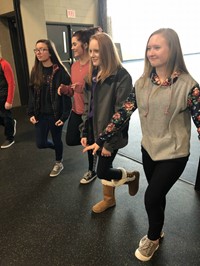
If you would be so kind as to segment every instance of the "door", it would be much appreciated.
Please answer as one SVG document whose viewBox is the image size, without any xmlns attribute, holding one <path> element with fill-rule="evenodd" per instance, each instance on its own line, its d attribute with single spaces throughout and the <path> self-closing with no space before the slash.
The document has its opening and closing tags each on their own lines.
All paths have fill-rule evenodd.
<svg viewBox="0 0 200 266">
<path fill-rule="evenodd" d="M 62 62 L 67 68 L 70 72 L 70 67 L 72 63 L 72 56 L 70 46 L 70 41 L 71 37 L 70 30 L 70 26 L 66 25 L 54 24 L 49 24 L 48 22 L 47 27 L 47 31 L 48 39 L 49 39 L 54 42 L 55 45 L 58 53 L 60 57 Z"/>
<path fill-rule="evenodd" d="M 28 101 L 29 76 L 28 65 L 27 60 L 26 51 L 24 39 L 22 27 L 20 20 L 16 20 L 15 16 L 8 18 L 8 22 L 11 40 L 14 58 L 18 85 L 21 104 L 23 107 L 23 105 L 27 105 Z"/>
<path fill-rule="evenodd" d="M 79 30 L 86 29 L 93 26 L 94 25 L 88 24 L 77 24 L 73 25 L 52 23 L 47 23 L 47 31 L 48 39 L 49 39 L 53 41 L 55 45 L 62 62 L 67 68 L 70 71 L 71 64 L 75 61 L 75 59 L 71 50 L 71 39 L 74 32 Z"/>
</svg>

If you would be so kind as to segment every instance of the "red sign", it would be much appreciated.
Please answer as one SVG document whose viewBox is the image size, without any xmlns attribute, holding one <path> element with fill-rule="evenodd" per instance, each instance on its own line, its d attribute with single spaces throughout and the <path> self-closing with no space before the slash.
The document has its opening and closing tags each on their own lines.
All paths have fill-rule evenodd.
<svg viewBox="0 0 200 266">
<path fill-rule="evenodd" d="M 70 18 L 76 18 L 75 10 L 67 10 L 67 17 Z"/>
</svg>

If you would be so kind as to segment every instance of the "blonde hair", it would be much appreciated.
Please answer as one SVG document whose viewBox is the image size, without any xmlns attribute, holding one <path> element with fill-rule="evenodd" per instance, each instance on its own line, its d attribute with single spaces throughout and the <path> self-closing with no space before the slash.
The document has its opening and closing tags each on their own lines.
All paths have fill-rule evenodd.
<svg viewBox="0 0 200 266">
<path fill-rule="evenodd" d="M 101 32 L 103 33 L 98 32 L 98 33 L 94 35 L 90 38 L 90 42 L 91 40 L 95 40 L 98 42 L 99 48 L 99 55 L 101 63 L 101 75 L 99 79 L 102 82 L 120 67 L 122 66 L 117 50 L 117 49 L 111 38 L 108 34 Z M 97 67 L 94 67 L 91 60 L 90 59 L 89 71 L 87 79 L 87 81 L 91 86 L 92 80 L 92 76 L 93 70 Z"/>
<path fill-rule="evenodd" d="M 145 60 L 143 76 L 145 78 L 149 77 L 151 72 L 152 72 L 153 68 L 150 63 L 147 57 L 147 51 L 148 45 L 150 38 L 154 35 L 162 35 L 165 39 L 168 45 L 169 49 L 169 56 L 166 69 L 168 77 L 169 77 L 173 74 L 172 73 L 176 71 L 181 72 L 188 73 L 184 60 L 181 46 L 179 38 L 177 34 L 173 29 L 167 28 L 161 28 L 152 33 L 149 38 L 147 42 L 145 53 Z"/>
</svg>

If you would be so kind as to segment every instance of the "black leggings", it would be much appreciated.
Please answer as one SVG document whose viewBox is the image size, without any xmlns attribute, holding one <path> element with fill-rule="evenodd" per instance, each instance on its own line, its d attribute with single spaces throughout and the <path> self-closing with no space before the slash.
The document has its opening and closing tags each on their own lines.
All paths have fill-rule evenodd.
<svg viewBox="0 0 200 266">
<path fill-rule="evenodd" d="M 4 108 L 4 104 L 6 104 L 3 102 L 1 107 L 0 114 L 0 125 L 3 125 L 4 127 L 4 135 L 5 135 L 7 140 L 12 141 L 14 140 L 14 121 L 13 117 L 12 112 L 11 110 L 7 110 Z"/>
<path fill-rule="evenodd" d="M 81 114 L 76 114 L 75 112 L 71 111 L 67 127 L 66 138 L 66 144 L 70 146 L 82 145 L 81 144 L 81 139 L 79 127 L 82 122 L 83 122 Z M 88 156 L 88 161 L 89 165 L 88 166 L 88 170 L 93 171 L 97 170 L 96 169 L 96 164 L 97 158 L 96 154 L 94 157 L 92 154 L 93 151 L 90 150 L 87 152 Z M 94 142 L 94 138 L 92 135 L 92 140 L 93 141 L 89 140 L 88 144 L 93 144 Z"/>
<path fill-rule="evenodd" d="M 116 155 L 118 150 L 116 150 L 110 155 L 112 156 L 108 157 L 101 156 L 100 152 L 99 151 L 98 161 L 97 170 L 97 174 L 98 178 L 103 179 L 107 179 L 105 180 L 111 181 L 112 179 L 119 180 L 122 178 L 122 174 L 121 170 L 113 168 L 112 164 L 114 159 Z"/>
<path fill-rule="evenodd" d="M 147 212 L 149 224 L 148 237 L 151 240 L 157 240 L 159 237 L 163 227 L 164 223 L 164 218 L 166 202 L 166 196 L 169 191 L 175 183 L 179 178 L 184 170 L 188 160 L 189 156 L 175 159 L 159 161 L 153 161 L 150 157 L 148 153 L 142 148 L 142 152 L 143 166 L 146 177 L 147 178 L 148 186 L 146 190 L 144 199 L 145 203 L 145 207 Z"/>
</svg>

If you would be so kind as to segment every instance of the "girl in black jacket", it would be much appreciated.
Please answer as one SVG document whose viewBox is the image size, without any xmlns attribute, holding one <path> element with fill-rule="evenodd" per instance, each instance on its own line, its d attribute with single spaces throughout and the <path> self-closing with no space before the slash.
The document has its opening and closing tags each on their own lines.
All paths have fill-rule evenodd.
<svg viewBox="0 0 200 266">
<path fill-rule="evenodd" d="M 30 118 L 30 122 L 35 125 L 36 137 L 36 144 L 39 149 L 50 148 L 55 150 L 55 164 L 50 174 L 51 178 L 60 174 L 64 167 L 62 162 L 63 158 L 62 128 L 70 113 L 71 107 L 71 97 L 64 95 L 58 95 L 57 90 L 60 84 L 70 85 L 70 76 L 67 70 L 61 62 L 54 45 L 50 40 L 41 39 L 37 41 L 34 51 L 35 55 L 35 63 L 31 71 L 29 95 L 28 114 Z M 51 132 L 52 140 L 48 140 L 48 133 Z"/>
<path fill-rule="evenodd" d="M 92 36 L 89 43 L 90 65 L 88 77 L 85 86 L 85 106 L 83 118 L 84 123 L 82 129 L 82 135 L 81 144 L 85 147 L 90 143 L 95 142 L 99 135 L 103 130 L 113 115 L 132 90 L 132 80 L 130 75 L 122 66 L 115 47 L 110 37 L 105 33 L 99 33 Z M 96 213 L 100 213 L 111 207 L 115 206 L 114 188 L 123 184 L 128 184 L 130 194 L 134 195 L 138 192 L 139 171 L 127 172 L 124 168 L 116 169 L 111 166 L 119 148 L 122 148 L 128 144 L 128 121 L 124 128 L 110 141 L 104 143 L 104 145 L 98 155 L 97 176 L 101 179 L 103 186 L 103 191 L 104 199 L 91 208 Z"/>
</svg>

